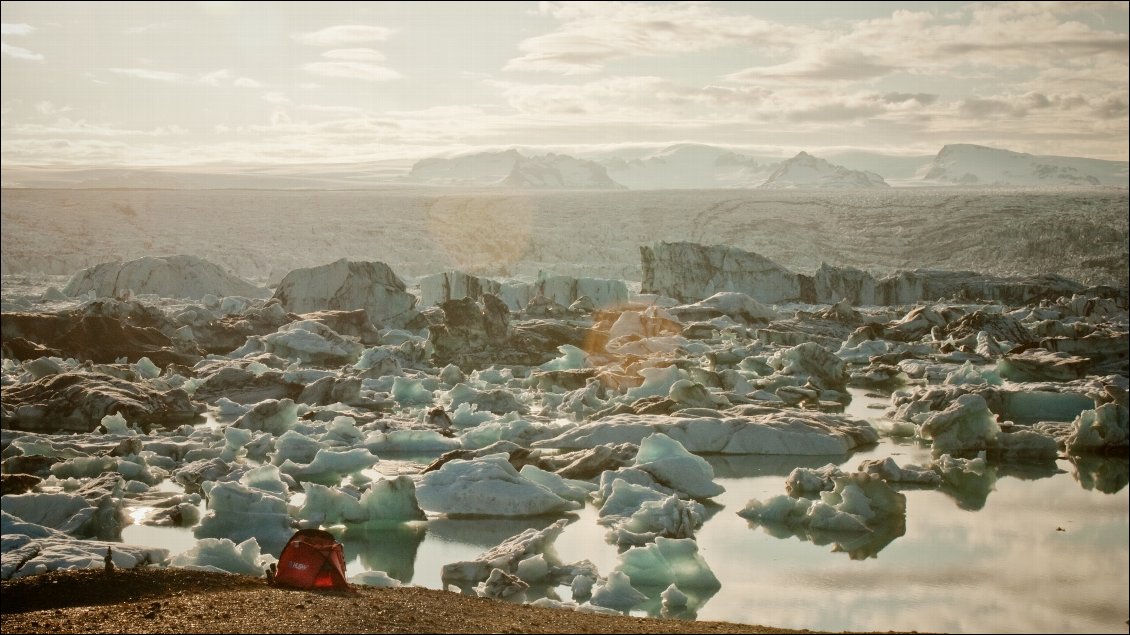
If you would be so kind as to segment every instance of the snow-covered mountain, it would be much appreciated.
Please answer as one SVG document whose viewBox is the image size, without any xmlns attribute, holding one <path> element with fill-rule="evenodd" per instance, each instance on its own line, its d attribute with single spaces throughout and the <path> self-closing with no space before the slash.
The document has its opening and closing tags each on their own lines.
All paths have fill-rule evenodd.
<svg viewBox="0 0 1130 635">
<path fill-rule="evenodd" d="M 923 174 L 922 179 L 942 184 L 1040 186 L 1111 186 L 1128 187 L 1128 162 L 1058 156 L 1041 156 L 970 144 L 952 144 L 944 146 Z"/>
<path fill-rule="evenodd" d="M 610 177 L 631 189 L 675 189 L 744 188 L 754 187 L 764 181 L 775 165 L 761 163 L 755 158 L 715 146 L 683 143 L 670 146 L 637 159 L 628 160 L 613 158 L 602 162 L 607 168 Z"/>
<path fill-rule="evenodd" d="M 881 175 L 872 172 L 851 170 L 831 163 L 802 151 L 792 158 L 782 163 L 759 187 L 767 189 L 814 189 L 837 188 L 876 188 L 889 187 Z"/>
<path fill-rule="evenodd" d="M 437 185 L 483 186 L 495 186 L 508 177 L 517 163 L 523 157 L 517 150 L 511 149 L 506 151 L 490 152 L 480 152 L 447 158 L 435 157 L 423 159 L 414 164 L 407 177 L 407 181 Z"/>
<path fill-rule="evenodd" d="M 623 185 L 616 182 L 610 178 L 604 166 L 594 162 L 565 155 L 551 154 L 529 158 L 521 156 L 515 163 L 510 173 L 500 184 L 504 187 L 527 189 L 528 188 L 555 189 L 625 189 Z"/>
</svg>

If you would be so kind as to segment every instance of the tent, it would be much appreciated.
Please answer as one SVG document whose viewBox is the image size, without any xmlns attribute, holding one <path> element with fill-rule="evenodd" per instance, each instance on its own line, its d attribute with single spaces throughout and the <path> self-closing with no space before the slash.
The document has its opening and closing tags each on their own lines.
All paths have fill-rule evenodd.
<svg viewBox="0 0 1130 635">
<path fill-rule="evenodd" d="M 274 578 L 274 585 L 303 589 L 321 589 L 350 590 L 345 576 L 345 561 L 343 548 L 330 533 L 319 529 L 304 529 L 296 532 L 282 550 Z"/>
</svg>

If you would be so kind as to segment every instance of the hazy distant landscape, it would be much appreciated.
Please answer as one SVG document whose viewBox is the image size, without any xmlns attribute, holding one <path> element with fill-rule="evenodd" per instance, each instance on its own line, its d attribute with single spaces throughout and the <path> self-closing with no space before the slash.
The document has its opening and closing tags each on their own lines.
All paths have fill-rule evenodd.
<svg viewBox="0 0 1130 635">
<path fill-rule="evenodd" d="M 372 191 L 115 190 L 4 190 L 2 200 L 3 273 L 68 275 L 98 263 L 150 255 L 191 254 L 216 262 L 242 277 L 276 283 L 289 269 L 325 264 L 342 257 L 386 262 L 401 276 L 414 277 L 451 269 L 495 277 L 535 277 L 539 271 L 556 274 L 641 280 L 639 247 L 660 240 L 730 245 L 757 252 L 793 270 L 810 273 L 823 263 L 883 272 L 920 267 L 978 271 L 1000 275 L 1055 273 L 1089 284 L 1127 285 L 1127 191 L 1097 189 L 1052 191 L 938 188 L 837 191 L 495 191 L 404 187 Z"/>
</svg>

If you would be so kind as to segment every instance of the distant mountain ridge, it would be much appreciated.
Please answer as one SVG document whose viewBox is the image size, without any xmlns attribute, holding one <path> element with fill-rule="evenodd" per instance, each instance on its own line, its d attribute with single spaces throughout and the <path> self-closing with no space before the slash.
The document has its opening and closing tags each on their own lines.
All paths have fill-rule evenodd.
<svg viewBox="0 0 1130 635">
<path fill-rule="evenodd" d="M 885 154 L 867 150 L 828 149 L 817 156 L 806 151 L 790 158 L 762 154 L 754 155 L 737 148 L 693 143 L 679 143 L 665 146 L 628 146 L 587 150 L 574 155 L 548 152 L 536 147 L 519 147 L 417 159 L 388 159 L 357 163 L 294 165 L 216 165 L 132 167 L 2 166 L 3 187 L 54 189 L 380 189 L 413 185 L 475 188 L 632 190 L 789 188 L 804 189 L 902 186 L 1025 187 L 1128 187 L 1128 162 L 1052 155 L 1042 156 L 971 144 L 948 144 L 935 155 Z"/>
<path fill-rule="evenodd" d="M 926 181 L 934 181 L 940 184 L 969 185 L 1059 186 L 1105 186 L 1128 187 L 1128 162 L 1048 155 L 1042 156 L 971 144 L 951 144 L 943 147 L 921 177 Z"/>
<path fill-rule="evenodd" d="M 651 153 L 641 158 L 629 160 L 612 158 L 601 161 L 608 171 L 610 177 L 631 189 L 669 189 L 754 187 L 764 181 L 776 164 L 759 162 L 756 158 L 734 152 L 721 147 L 698 144 L 676 144 Z"/>
<path fill-rule="evenodd" d="M 868 171 L 851 170 L 841 166 L 832 164 L 825 160 L 802 151 L 792 158 L 782 163 L 759 187 L 766 189 L 802 189 L 883 188 L 890 187 L 881 175 Z"/>
</svg>

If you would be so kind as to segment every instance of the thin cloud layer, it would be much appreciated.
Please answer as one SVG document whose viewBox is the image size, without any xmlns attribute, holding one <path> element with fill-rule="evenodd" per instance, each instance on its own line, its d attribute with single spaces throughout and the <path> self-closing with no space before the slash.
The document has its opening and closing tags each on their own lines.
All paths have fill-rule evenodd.
<svg viewBox="0 0 1130 635">
<path fill-rule="evenodd" d="M 820 147 L 856 147 L 893 154 L 931 153 L 948 143 L 982 143 L 1024 152 L 1127 160 L 1130 68 L 1126 3 L 853 3 L 818 12 L 805 3 L 643 2 L 485 4 L 469 9 L 418 3 L 345 5 L 312 3 L 130 4 L 112 15 L 89 4 L 3 3 L 3 83 L 0 160 L 5 164 L 178 163 L 221 161 L 310 163 L 413 158 L 477 148 L 662 146 L 676 141 L 778 148 L 782 155 Z"/>
</svg>

